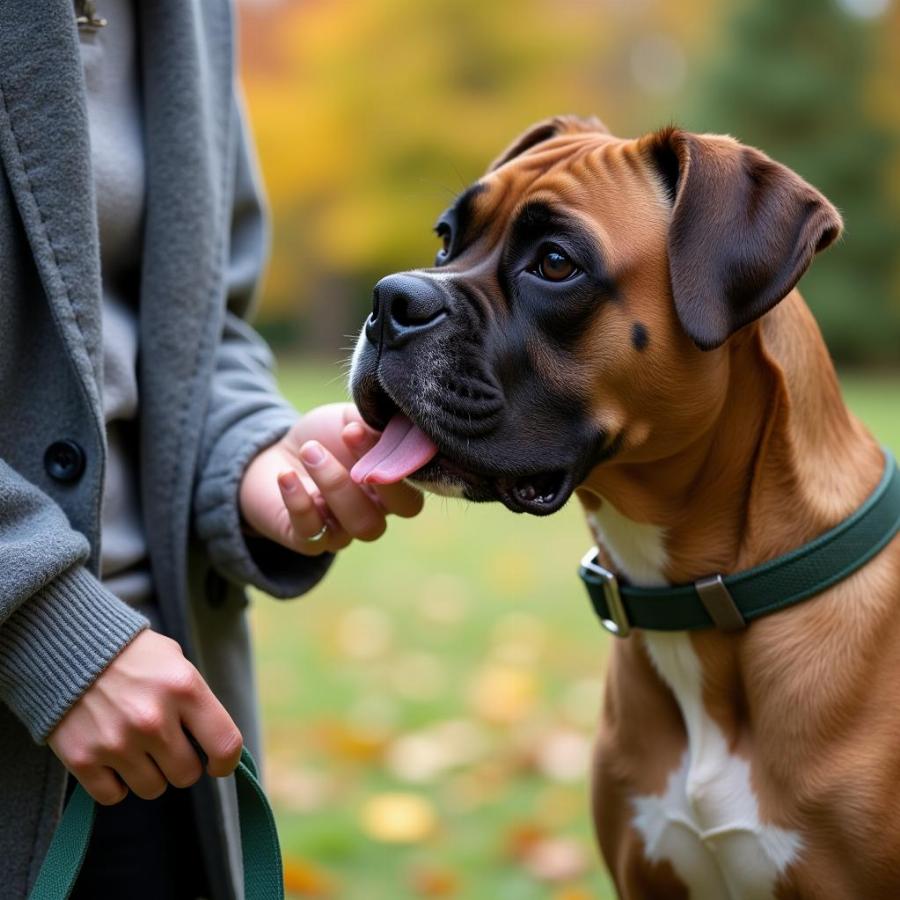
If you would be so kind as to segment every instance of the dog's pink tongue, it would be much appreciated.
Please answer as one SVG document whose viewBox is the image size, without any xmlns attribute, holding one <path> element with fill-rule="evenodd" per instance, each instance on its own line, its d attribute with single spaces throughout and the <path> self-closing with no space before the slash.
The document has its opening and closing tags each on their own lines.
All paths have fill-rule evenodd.
<svg viewBox="0 0 900 900">
<path fill-rule="evenodd" d="M 352 468 L 351 475 L 356 483 L 391 484 L 400 481 L 423 466 L 437 454 L 438 448 L 420 429 L 401 413 L 397 413 L 391 419 L 375 446 L 364 455 Z"/>
</svg>

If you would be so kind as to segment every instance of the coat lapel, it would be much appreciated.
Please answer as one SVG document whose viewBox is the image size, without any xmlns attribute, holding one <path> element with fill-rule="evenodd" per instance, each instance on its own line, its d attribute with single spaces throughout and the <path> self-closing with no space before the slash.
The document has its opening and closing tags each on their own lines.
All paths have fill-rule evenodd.
<svg viewBox="0 0 900 900">
<path fill-rule="evenodd" d="M 198 443 L 208 392 L 208 383 L 224 315 L 223 291 L 233 174 L 232 49 L 230 11 L 225 0 L 145 0 L 140 4 L 143 56 L 143 77 L 148 186 L 141 296 L 141 419 L 142 494 L 160 605 L 167 627 L 184 642 L 188 640 L 183 607 L 189 515 Z"/>
<path fill-rule="evenodd" d="M 82 66 L 71 0 L 0 0 L 0 135 L 0 157 L 32 250 L 39 277 L 77 374 L 91 403 L 101 442 L 103 429 L 99 387 L 102 377 L 99 251 Z"/>
<path fill-rule="evenodd" d="M 144 0 L 139 4 L 147 161 L 147 200 L 140 303 L 141 477 L 145 519 L 161 607 L 172 632 L 187 640 L 183 610 L 188 522 L 198 442 L 204 416 L 208 384 L 224 313 L 224 278 L 232 192 L 235 125 L 232 103 L 233 56 L 231 11 L 226 0 Z M 100 442 L 104 432 L 101 398 L 102 358 L 100 259 L 83 74 L 71 0 L 0 0 L 0 157 L 33 252 L 39 276 L 77 374 L 91 403 Z"/>
</svg>

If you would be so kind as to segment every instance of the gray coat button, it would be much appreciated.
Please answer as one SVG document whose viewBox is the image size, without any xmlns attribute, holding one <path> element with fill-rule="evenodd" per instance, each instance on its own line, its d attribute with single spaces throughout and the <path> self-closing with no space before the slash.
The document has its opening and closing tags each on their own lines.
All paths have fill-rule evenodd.
<svg viewBox="0 0 900 900">
<path fill-rule="evenodd" d="M 44 463 L 47 473 L 55 480 L 66 483 L 73 482 L 80 478 L 84 471 L 86 463 L 84 451 L 75 441 L 67 439 L 53 442 L 45 451 Z"/>
</svg>

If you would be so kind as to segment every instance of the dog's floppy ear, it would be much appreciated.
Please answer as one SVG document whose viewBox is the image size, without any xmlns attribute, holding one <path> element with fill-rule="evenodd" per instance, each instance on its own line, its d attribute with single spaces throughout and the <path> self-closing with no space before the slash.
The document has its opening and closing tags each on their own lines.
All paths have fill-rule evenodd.
<svg viewBox="0 0 900 900">
<path fill-rule="evenodd" d="M 767 312 L 790 292 L 809 265 L 815 253 L 829 246 L 839 235 L 843 225 L 838 211 L 815 189 L 794 172 L 759 151 L 722 136 L 697 135 L 670 128 L 641 139 L 641 149 L 656 170 L 673 206 L 667 246 L 671 286 L 677 314 L 686 332 L 701 349 L 710 350 L 723 344 L 734 332 Z"/>
<path fill-rule="evenodd" d="M 609 130 L 597 117 L 583 118 L 572 115 L 561 115 L 546 119 L 533 125 L 508 146 L 489 166 L 488 172 L 492 172 L 509 161 L 519 156 L 538 144 L 560 135 L 583 132 L 609 134 Z"/>
</svg>

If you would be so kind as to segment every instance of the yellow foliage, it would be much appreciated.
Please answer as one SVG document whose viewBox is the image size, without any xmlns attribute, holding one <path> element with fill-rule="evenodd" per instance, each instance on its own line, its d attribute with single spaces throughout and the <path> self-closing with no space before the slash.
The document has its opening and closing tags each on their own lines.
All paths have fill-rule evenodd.
<svg viewBox="0 0 900 900">
<path fill-rule="evenodd" d="M 352 284 L 355 306 L 348 321 L 356 322 L 373 279 L 389 271 L 430 263 L 438 244 L 430 228 L 440 212 L 516 134 L 537 119 L 562 112 L 599 115 L 621 132 L 669 119 L 671 97 L 641 98 L 630 69 L 632 44 L 649 29 L 665 33 L 678 43 L 705 33 L 706 14 L 713 0 L 680 3 L 678 15 L 665 4 L 630 4 L 622 0 L 506 0 L 423 3 L 418 0 L 330 0 L 326 2 L 243 3 L 243 79 L 275 222 L 275 255 L 263 312 L 285 315 L 301 307 L 333 302 L 334 280 Z"/>
<path fill-rule="evenodd" d="M 520 131 L 539 118 L 563 112 L 599 115 L 618 134 L 635 134 L 671 121 L 684 106 L 686 84 L 702 73 L 707 55 L 725 37 L 722 28 L 736 2 L 633 0 L 456 0 L 450 4 L 403 0 L 244 0 L 239 3 L 244 84 L 274 218 L 274 254 L 261 312 L 272 319 L 314 322 L 316 339 L 335 342 L 320 349 L 332 355 L 346 332 L 358 328 L 375 279 L 389 271 L 430 264 L 438 244 L 429 227 L 461 189 L 478 177 L 489 160 Z M 900 3 L 894 3 L 879 27 L 879 76 L 872 88 L 872 103 L 879 119 L 900 120 L 900 93 L 896 89 L 900 63 Z M 900 198 L 900 156 L 892 188 Z"/>
</svg>

